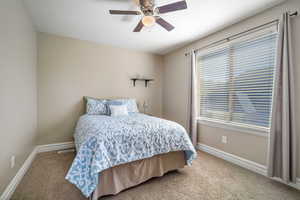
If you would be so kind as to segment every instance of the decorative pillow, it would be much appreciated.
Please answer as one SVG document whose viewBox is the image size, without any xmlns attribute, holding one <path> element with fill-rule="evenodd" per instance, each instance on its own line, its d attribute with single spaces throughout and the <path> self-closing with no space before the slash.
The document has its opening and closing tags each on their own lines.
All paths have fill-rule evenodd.
<svg viewBox="0 0 300 200">
<path fill-rule="evenodd" d="M 126 103 L 128 108 L 126 108 L 130 111 L 129 112 L 135 113 L 139 112 L 136 101 L 135 99 L 124 99 L 124 103 Z"/>
<path fill-rule="evenodd" d="M 134 99 L 118 99 L 114 100 L 110 100 L 108 103 L 108 105 L 126 105 L 127 107 L 128 113 L 135 113 L 139 112 L 137 106 L 136 100 Z"/>
<path fill-rule="evenodd" d="M 90 115 L 108 115 L 107 102 L 107 100 L 100 100 L 91 98 L 87 98 L 86 111 L 87 114 Z"/>
<path fill-rule="evenodd" d="M 113 117 L 119 116 L 123 116 L 128 115 L 128 113 L 127 106 L 125 105 L 109 105 L 110 111 L 111 114 L 109 114 Z"/>
</svg>

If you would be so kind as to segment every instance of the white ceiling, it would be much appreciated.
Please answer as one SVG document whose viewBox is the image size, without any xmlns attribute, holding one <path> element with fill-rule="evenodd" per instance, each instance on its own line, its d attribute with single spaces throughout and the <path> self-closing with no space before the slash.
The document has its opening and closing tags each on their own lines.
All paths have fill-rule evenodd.
<svg viewBox="0 0 300 200">
<path fill-rule="evenodd" d="M 160 54 L 164 54 L 193 41 L 220 29 L 227 25 L 235 23 L 241 20 L 278 4 L 286 0 L 187 0 L 188 9 L 162 15 L 163 18 L 175 26 L 175 28 L 172 32 L 168 32 L 158 25 L 148 29 L 144 29 L 139 33 L 131 32 L 140 20 L 140 16 L 127 17 L 119 16 L 113 16 L 108 13 L 109 9 L 137 10 L 137 6 L 133 2 L 133 0 L 24 0 L 26 6 L 29 10 L 32 16 L 37 31 L 61 35 L 115 46 Z M 156 0 L 156 5 L 163 5 L 167 3 L 178 1 L 179 0 Z"/>
</svg>

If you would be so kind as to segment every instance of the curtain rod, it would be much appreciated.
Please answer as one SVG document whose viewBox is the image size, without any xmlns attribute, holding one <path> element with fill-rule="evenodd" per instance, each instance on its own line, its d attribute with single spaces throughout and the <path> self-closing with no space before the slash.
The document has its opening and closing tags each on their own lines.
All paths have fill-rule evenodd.
<svg viewBox="0 0 300 200">
<path fill-rule="evenodd" d="M 272 21 L 266 23 L 252 28 L 234 35 L 228 37 L 217 41 L 204 46 L 197 49 L 191 50 L 195 52 L 196 51 L 198 51 L 202 49 L 203 49 L 216 45 L 220 43 L 226 42 L 231 40 L 231 38 L 234 38 L 240 35 L 242 35 L 248 32 L 251 32 L 252 31 L 268 25 L 275 23 L 279 21 L 279 19 L 276 19 Z M 294 12 L 288 15 L 292 16 L 290 17 L 296 16 L 298 15 L 298 11 L 296 11 Z M 191 53 L 187 52 L 189 53 L 185 53 L 185 56 L 187 56 Z"/>
</svg>

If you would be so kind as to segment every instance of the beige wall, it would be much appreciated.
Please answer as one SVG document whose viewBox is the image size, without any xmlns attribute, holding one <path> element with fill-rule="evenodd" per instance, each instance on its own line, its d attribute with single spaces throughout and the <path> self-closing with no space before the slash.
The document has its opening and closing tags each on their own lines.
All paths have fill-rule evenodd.
<svg viewBox="0 0 300 200">
<path fill-rule="evenodd" d="M 127 50 L 84 41 L 42 33 L 38 33 L 38 40 L 38 135 L 38 144 L 46 144 L 71 141 L 76 122 L 84 109 L 82 98 L 84 96 L 90 96 L 102 98 L 117 97 L 130 97 L 135 98 L 140 102 L 147 101 L 150 107 L 149 112 L 160 117 L 162 108 L 162 86 L 161 82 L 162 70 L 162 57 L 150 54 Z M 144 87 L 144 83 L 137 83 L 137 87 L 133 87 L 129 78 L 137 74 L 153 78 L 156 80 L 147 88 Z"/>
<path fill-rule="evenodd" d="M 175 51 L 165 56 L 164 59 L 163 96 L 163 114 L 166 118 L 177 121 L 183 125 L 186 125 L 187 117 L 187 97 L 188 93 L 187 82 L 187 72 L 188 68 L 187 63 L 187 59 L 184 55 L 184 53 L 192 49 L 201 47 L 234 34 L 279 18 L 284 11 L 294 11 L 295 9 L 300 10 L 300 0 L 288 0 L 287 2 L 241 22 L 193 43 L 181 49 Z M 199 130 L 199 142 L 222 150 L 265 165 L 267 158 L 267 150 L 268 138 L 235 131 L 225 130 L 221 128 L 210 127 L 206 125 L 200 125 Z M 300 58 L 298 55 L 300 51 L 300 18 L 299 16 L 293 19 L 293 39 L 294 49 L 296 53 L 295 59 L 296 77 L 296 101 L 300 102 Z M 225 145 L 221 143 L 221 136 L 224 135 L 228 137 L 228 144 Z M 298 140 L 298 144 L 300 144 L 300 123 L 297 124 Z M 298 103 L 296 110 L 297 118 L 300 118 L 300 103 Z M 298 154 L 299 159 L 298 172 L 298 177 L 300 177 L 300 154 Z M 300 150 L 298 146 L 298 153 Z"/>
<path fill-rule="evenodd" d="M 36 117 L 37 113 L 36 104 L 37 106 L 36 71 L 36 42 L 35 33 L 29 18 L 22 5 L 21 1 L 15 0 L 1 0 L 0 3 L 0 132 L 1 136 L 0 143 L 0 195 L 33 149 L 35 141 L 37 120 Z M 10 156 L 16 155 L 16 165 L 12 170 L 10 167 Z"/>
</svg>

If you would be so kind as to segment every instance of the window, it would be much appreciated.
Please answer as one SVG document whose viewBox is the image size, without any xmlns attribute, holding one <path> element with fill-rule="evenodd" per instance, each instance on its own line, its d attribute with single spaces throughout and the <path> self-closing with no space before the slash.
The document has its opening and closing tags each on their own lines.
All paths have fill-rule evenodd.
<svg viewBox="0 0 300 200">
<path fill-rule="evenodd" d="M 220 122 L 243 126 L 269 129 L 272 104 L 273 84 L 274 70 L 276 59 L 277 33 L 268 31 L 268 33 L 258 34 L 253 34 L 247 38 L 242 38 L 238 41 L 229 42 L 222 46 L 205 52 L 201 52 L 197 53 L 197 68 L 199 76 L 200 119 L 205 119 L 211 121 Z"/>
</svg>

